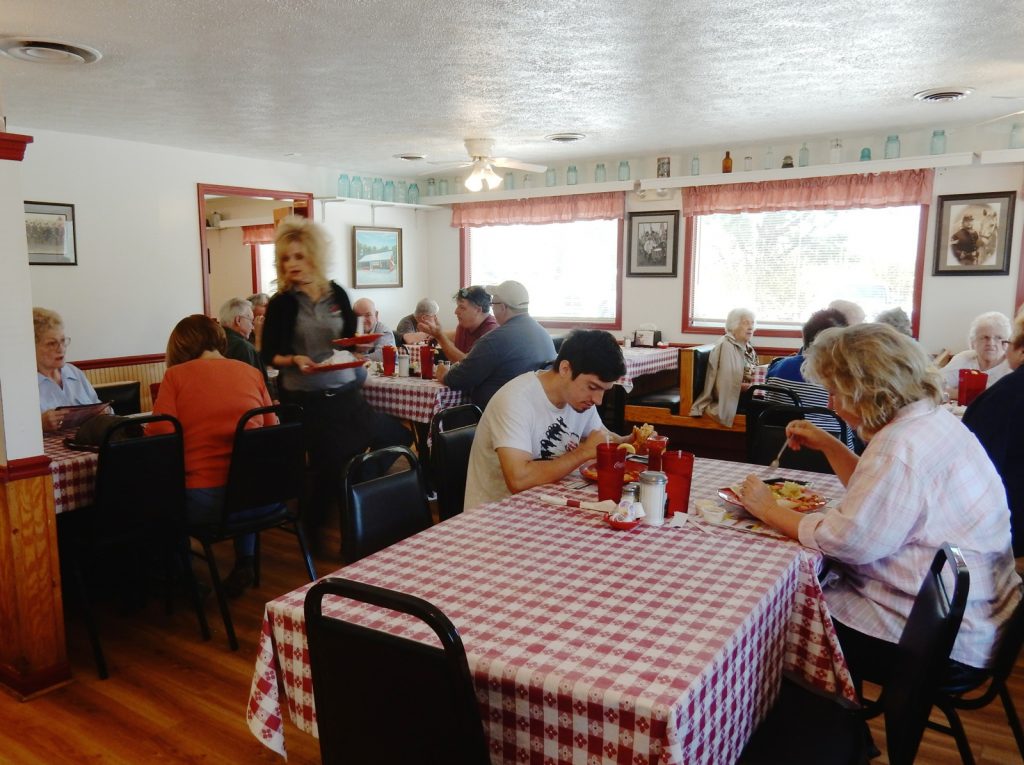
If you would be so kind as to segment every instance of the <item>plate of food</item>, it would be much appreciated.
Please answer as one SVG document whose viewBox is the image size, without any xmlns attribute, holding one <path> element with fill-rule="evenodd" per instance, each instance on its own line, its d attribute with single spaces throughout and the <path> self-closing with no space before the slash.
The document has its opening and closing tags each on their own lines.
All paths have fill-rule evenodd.
<svg viewBox="0 0 1024 765">
<path fill-rule="evenodd" d="M 812 512 L 825 506 L 828 502 L 827 498 L 811 490 L 806 483 L 782 478 L 765 480 L 776 500 L 781 506 L 786 507 L 802 512 Z M 739 485 L 720 489 L 717 494 L 727 502 L 736 506 L 744 507 L 739 495 Z"/>
<path fill-rule="evenodd" d="M 634 482 L 639 480 L 640 473 L 647 469 L 646 465 L 630 460 L 625 460 L 624 483 Z M 585 479 L 591 482 L 596 482 L 598 478 L 596 460 L 592 460 L 579 467 L 579 474 Z"/>
<path fill-rule="evenodd" d="M 353 346 L 371 344 L 381 337 L 383 333 L 370 333 L 372 334 L 357 335 L 350 337 L 336 339 L 332 341 L 335 346 L 340 347 L 349 347 Z"/>
<path fill-rule="evenodd" d="M 645 423 L 641 426 L 634 426 L 633 431 L 633 445 L 637 454 L 646 456 L 647 452 L 646 440 L 651 436 L 656 435 L 655 426 Z"/>
</svg>

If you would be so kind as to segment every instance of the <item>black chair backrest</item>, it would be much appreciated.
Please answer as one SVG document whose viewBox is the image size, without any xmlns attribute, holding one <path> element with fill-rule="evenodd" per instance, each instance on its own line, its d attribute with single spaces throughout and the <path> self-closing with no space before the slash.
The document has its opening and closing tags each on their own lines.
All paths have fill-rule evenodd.
<svg viewBox="0 0 1024 765">
<path fill-rule="evenodd" d="M 835 412 L 825 407 L 809 407 L 773 404 L 763 409 L 756 419 L 752 430 L 748 432 L 748 461 L 757 464 L 767 465 L 776 457 L 786 438 L 785 429 L 789 422 L 796 419 L 809 419 L 806 415 L 813 415 L 819 418 L 828 418 L 834 421 L 838 433 L 837 437 L 845 444 L 849 427 Z M 824 473 L 834 472 L 828 461 L 822 453 L 811 449 L 794 450 L 788 449 L 783 454 L 780 460 L 781 467 Z"/>
<path fill-rule="evenodd" d="M 432 437 L 435 433 L 478 423 L 482 416 L 481 408 L 472 404 L 466 404 L 440 410 L 431 418 L 430 433 Z"/>
<path fill-rule="evenodd" d="M 100 400 L 109 402 L 115 414 L 122 416 L 133 415 L 141 412 L 141 383 L 136 380 L 96 384 L 95 389 Z"/>
<path fill-rule="evenodd" d="M 715 346 L 713 343 L 692 348 L 693 360 L 692 391 L 693 401 L 700 397 L 704 390 L 710 355 Z"/>
<path fill-rule="evenodd" d="M 746 437 L 747 449 L 749 455 L 752 445 L 752 438 L 756 429 L 757 419 L 762 411 L 771 405 L 781 403 L 780 398 L 788 400 L 793 406 L 801 406 L 802 402 L 797 393 L 790 389 L 777 384 L 754 384 L 741 393 L 738 411 L 746 414 Z M 775 394 L 774 399 L 766 394 Z"/>
<path fill-rule="evenodd" d="M 410 595 L 340 578 L 329 578 L 314 584 L 305 597 L 305 620 L 322 762 L 326 764 L 383 762 L 434 765 L 441 762 L 462 765 L 489 763 L 488 748 L 462 639 L 448 618 L 431 603 Z M 327 595 L 347 598 L 416 617 L 426 623 L 436 634 L 440 648 L 324 615 L 322 602 Z"/>
<path fill-rule="evenodd" d="M 462 512 L 464 503 L 470 453 L 477 428 L 476 424 L 434 434 L 431 451 L 434 472 L 434 484 L 437 494 L 439 517 L 442 521 Z"/>
<path fill-rule="evenodd" d="M 180 531 L 183 535 L 185 504 L 185 478 L 182 428 L 177 419 L 169 415 L 152 415 L 119 422 L 106 433 L 99 449 L 96 483 L 96 514 L 93 527 L 95 532 L 104 536 L 133 535 L 146 531 L 156 534 Z M 142 434 L 144 425 L 159 422 L 171 423 L 172 433 L 146 436 Z"/>
<path fill-rule="evenodd" d="M 305 450 L 302 425 L 300 420 L 301 408 L 294 405 L 279 405 L 253 409 L 243 414 L 236 427 L 225 495 L 222 525 L 228 522 L 232 514 L 247 509 L 298 499 L 302 496 L 305 480 Z M 250 420 L 267 414 L 276 414 L 279 421 L 276 425 L 246 428 Z"/>
<path fill-rule="evenodd" d="M 889 762 L 895 765 L 909 765 L 913 762 L 932 707 L 934 697 L 942 678 L 961 624 L 967 600 L 970 581 L 968 569 L 958 548 L 946 543 L 937 553 L 916 598 L 900 638 L 893 675 L 886 682 L 880 702 L 884 715 Z M 948 588 L 942 573 L 948 567 L 953 589 Z"/>
<path fill-rule="evenodd" d="M 420 465 L 411 451 L 403 446 L 393 446 L 355 456 L 346 467 L 344 479 L 344 492 L 346 504 L 342 514 L 342 556 L 346 563 L 354 562 L 430 527 L 432 520 Z M 410 470 L 390 472 L 368 480 L 359 480 L 371 471 L 375 463 L 389 465 L 402 456 L 409 462 Z"/>
</svg>

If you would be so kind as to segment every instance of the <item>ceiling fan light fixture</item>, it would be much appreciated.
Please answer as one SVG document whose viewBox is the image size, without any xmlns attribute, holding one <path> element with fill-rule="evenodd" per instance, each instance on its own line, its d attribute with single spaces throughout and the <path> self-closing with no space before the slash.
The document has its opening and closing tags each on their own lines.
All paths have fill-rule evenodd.
<svg viewBox="0 0 1024 765">
<path fill-rule="evenodd" d="M 477 160 L 474 164 L 473 170 L 464 182 L 465 187 L 472 192 L 476 192 L 481 190 L 486 186 L 487 190 L 493 190 L 499 187 L 502 182 L 502 178 L 496 174 L 488 162 L 481 160 Z"/>
</svg>

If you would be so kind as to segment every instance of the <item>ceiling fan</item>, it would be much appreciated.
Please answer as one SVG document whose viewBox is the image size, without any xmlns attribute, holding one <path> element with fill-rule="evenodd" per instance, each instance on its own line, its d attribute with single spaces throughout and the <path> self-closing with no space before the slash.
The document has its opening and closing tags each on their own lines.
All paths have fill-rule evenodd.
<svg viewBox="0 0 1024 765">
<path fill-rule="evenodd" d="M 533 164 L 509 158 L 493 156 L 494 139 L 465 139 L 465 146 L 470 159 L 462 162 L 436 162 L 432 164 L 454 165 L 456 167 L 465 167 L 472 166 L 472 171 L 465 181 L 465 186 L 469 191 L 494 190 L 502 183 L 502 177 L 493 170 L 494 166 L 541 174 L 547 169 L 545 165 Z"/>
</svg>

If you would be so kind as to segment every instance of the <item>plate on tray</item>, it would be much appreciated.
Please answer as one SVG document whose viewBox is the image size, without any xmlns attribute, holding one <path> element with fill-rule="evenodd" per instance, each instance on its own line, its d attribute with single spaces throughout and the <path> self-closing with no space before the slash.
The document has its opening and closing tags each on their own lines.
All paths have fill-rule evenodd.
<svg viewBox="0 0 1024 765">
<path fill-rule="evenodd" d="M 624 477 L 624 483 L 628 483 L 638 481 L 640 473 L 647 469 L 646 465 L 631 460 L 627 460 L 625 464 Z M 597 482 L 597 471 L 596 460 L 592 460 L 579 467 L 579 474 L 585 479 L 591 482 Z"/>
<path fill-rule="evenodd" d="M 776 500 L 781 506 L 796 510 L 800 512 L 812 512 L 825 506 L 829 502 L 827 498 L 813 491 L 803 482 L 789 480 L 784 478 L 777 478 L 764 481 L 769 485 Z M 736 490 L 739 487 L 725 487 L 718 490 L 718 496 L 727 502 L 738 507 L 744 507 Z"/>
<path fill-rule="evenodd" d="M 361 360 L 352 361 L 317 365 L 315 365 L 302 371 L 305 374 L 312 374 L 347 369 L 363 366 L 365 362 Z"/>
<path fill-rule="evenodd" d="M 335 339 L 331 342 L 338 347 L 347 347 L 361 345 L 371 344 L 381 337 L 383 333 L 370 333 L 372 334 L 358 335 L 352 337 Z"/>
</svg>

